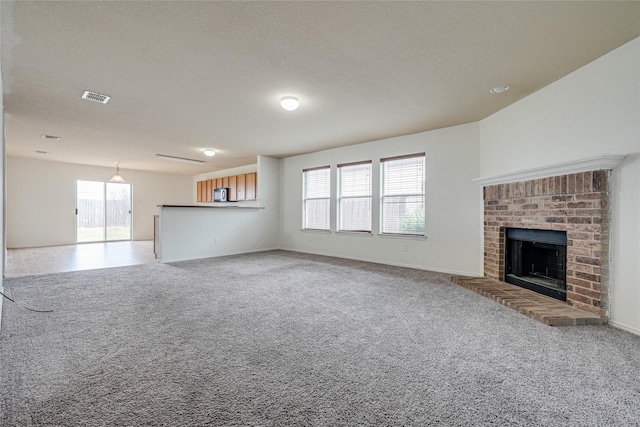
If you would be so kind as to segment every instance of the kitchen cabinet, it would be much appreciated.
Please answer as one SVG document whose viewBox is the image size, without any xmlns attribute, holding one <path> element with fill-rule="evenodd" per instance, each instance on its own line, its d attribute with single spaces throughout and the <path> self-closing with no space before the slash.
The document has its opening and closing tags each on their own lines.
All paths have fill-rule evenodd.
<svg viewBox="0 0 640 427">
<path fill-rule="evenodd" d="M 213 193 L 213 184 L 212 180 L 207 180 L 206 183 L 206 195 L 205 200 L 206 202 L 210 202 L 213 201 L 212 195 Z"/>
<path fill-rule="evenodd" d="M 228 186 L 229 190 L 228 195 L 228 200 L 231 201 L 237 201 L 237 177 L 235 176 L 230 176 L 229 179 Z"/>
<path fill-rule="evenodd" d="M 247 173 L 245 176 L 245 200 L 256 200 L 256 183 L 257 173 Z"/>
<path fill-rule="evenodd" d="M 236 185 L 237 201 L 242 201 L 246 200 L 245 189 L 245 176 L 244 174 L 242 175 L 237 175 L 236 178 Z"/>
<path fill-rule="evenodd" d="M 250 173 L 211 179 L 201 181 L 197 181 L 196 196 L 196 201 L 200 203 L 214 202 L 214 190 L 217 188 L 228 188 L 227 197 L 229 201 L 234 201 L 257 200 L 257 172 Z"/>
</svg>

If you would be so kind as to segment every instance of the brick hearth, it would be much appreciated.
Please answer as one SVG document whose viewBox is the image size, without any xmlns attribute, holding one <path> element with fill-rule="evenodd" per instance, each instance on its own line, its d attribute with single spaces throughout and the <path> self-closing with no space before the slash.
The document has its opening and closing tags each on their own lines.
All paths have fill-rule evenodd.
<svg viewBox="0 0 640 427">
<path fill-rule="evenodd" d="M 504 281 L 505 271 L 505 228 L 517 228 L 567 231 L 567 304 L 605 318 L 607 301 L 609 212 L 608 183 L 609 171 L 599 170 L 489 186 L 484 186 L 484 276 Z"/>
<path fill-rule="evenodd" d="M 471 290 L 547 325 L 552 326 L 599 325 L 607 322 L 597 315 L 569 306 L 560 301 L 511 284 L 484 277 L 452 276 L 452 282 Z"/>
</svg>

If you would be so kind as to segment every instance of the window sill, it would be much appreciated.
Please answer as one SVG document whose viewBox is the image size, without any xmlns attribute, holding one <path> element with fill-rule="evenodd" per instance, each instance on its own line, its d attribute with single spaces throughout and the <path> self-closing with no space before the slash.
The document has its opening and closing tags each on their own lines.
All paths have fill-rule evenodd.
<svg viewBox="0 0 640 427">
<path fill-rule="evenodd" d="M 326 234 L 331 234 L 331 231 L 329 230 L 317 229 L 301 229 L 301 231 L 307 233 Z"/>
<path fill-rule="evenodd" d="M 363 232 L 353 231 L 336 231 L 337 236 L 338 235 L 349 235 L 363 237 L 372 237 L 373 234 L 371 232 L 361 231 Z"/>
<path fill-rule="evenodd" d="M 424 235 L 420 235 L 398 234 L 393 234 L 387 233 L 383 234 L 381 233 L 377 235 L 382 238 L 400 239 L 417 240 L 426 240 L 428 236 Z"/>
</svg>

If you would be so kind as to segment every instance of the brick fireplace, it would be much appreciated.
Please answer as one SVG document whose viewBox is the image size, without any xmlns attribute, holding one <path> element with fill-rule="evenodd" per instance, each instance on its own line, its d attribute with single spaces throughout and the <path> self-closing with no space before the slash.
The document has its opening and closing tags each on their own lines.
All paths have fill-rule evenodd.
<svg viewBox="0 0 640 427">
<path fill-rule="evenodd" d="M 609 217 L 609 197 L 608 186 L 610 170 L 593 170 L 583 172 L 484 186 L 484 276 L 505 281 L 505 260 L 506 230 L 510 228 L 566 231 L 566 303 L 602 317 L 607 316 Z"/>
</svg>

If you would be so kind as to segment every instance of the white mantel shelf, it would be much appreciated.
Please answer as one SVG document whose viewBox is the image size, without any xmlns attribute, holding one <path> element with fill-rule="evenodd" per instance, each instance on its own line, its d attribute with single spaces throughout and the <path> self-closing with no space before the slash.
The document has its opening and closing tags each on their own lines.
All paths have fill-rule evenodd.
<svg viewBox="0 0 640 427">
<path fill-rule="evenodd" d="M 472 181 L 482 186 L 502 184 L 529 180 L 561 175 L 591 171 L 600 170 L 609 170 L 613 169 L 621 163 L 625 157 L 624 155 L 603 155 L 584 159 L 572 161 L 536 168 L 473 179 Z"/>
</svg>

